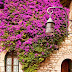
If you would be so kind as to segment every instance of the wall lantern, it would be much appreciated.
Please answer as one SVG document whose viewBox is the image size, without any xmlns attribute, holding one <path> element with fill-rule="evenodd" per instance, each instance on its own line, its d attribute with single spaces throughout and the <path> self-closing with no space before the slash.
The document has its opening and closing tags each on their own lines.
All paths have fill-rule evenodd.
<svg viewBox="0 0 72 72">
<path fill-rule="evenodd" d="M 4 7 L 4 5 L 3 0 L 0 0 L 0 9 L 3 9 Z"/>
<path fill-rule="evenodd" d="M 51 35 L 53 35 L 54 31 L 54 26 L 55 24 L 51 17 L 51 13 L 50 16 L 48 20 L 47 19 L 46 28 L 46 34 Z"/>
<path fill-rule="evenodd" d="M 48 10 L 50 9 L 54 9 L 56 8 L 63 9 L 65 11 L 65 15 L 66 23 L 66 36 L 68 37 L 67 24 L 67 20 L 68 22 L 67 18 L 67 14 L 65 9 L 61 7 L 50 7 L 47 9 L 47 11 L 50 16 L 48 20 L 47 19 L 46 28 L 46 34 L 53 35 L 54 31 L 54 27 L 55 23 L 53 21 L 51 17 L 51 15 L 53 12 L 52 10 L 51 14 Z"/>
</svg>

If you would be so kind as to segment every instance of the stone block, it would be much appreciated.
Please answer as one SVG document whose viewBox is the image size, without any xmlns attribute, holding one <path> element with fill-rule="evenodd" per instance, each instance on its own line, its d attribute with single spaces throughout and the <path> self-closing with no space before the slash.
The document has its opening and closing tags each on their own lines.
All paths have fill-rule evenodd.
<svg viewBox="0 0 72 72">
<path fill-rule="evenodd" d="M 42 68 L 47 70 L 49 68 L 46 67 Z"/>
</svg>

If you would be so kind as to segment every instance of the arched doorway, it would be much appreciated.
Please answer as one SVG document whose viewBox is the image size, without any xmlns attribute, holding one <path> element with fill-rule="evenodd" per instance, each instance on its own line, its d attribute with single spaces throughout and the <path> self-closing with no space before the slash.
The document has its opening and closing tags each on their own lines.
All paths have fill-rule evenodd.
<svg viewBox="0 0 72 72">
<path fill-rule="evenodd" d="M 5 55 L 5 72 L 19 72 L 19 62 L 17 58 L 17 53 L 14 51 L 10 52 L 6 52 L 8 53 Z"/>
<path fill-rule="evenodd" d="M 70 59 L 66 59 L 62 62 L 61 67 L 61 72 L 72 72 L 72 61 Z"/>
</svg>

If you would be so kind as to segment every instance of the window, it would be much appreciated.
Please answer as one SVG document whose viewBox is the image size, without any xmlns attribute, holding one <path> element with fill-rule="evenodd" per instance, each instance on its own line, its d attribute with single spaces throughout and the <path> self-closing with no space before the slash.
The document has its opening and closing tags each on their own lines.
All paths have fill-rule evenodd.
<svg viewBox="0 0 72 72">
<path fill-rule="evenodd" d="M 5 60 L 5 72 L 19 72 L 19 61 L 18 61 L 16 53 L 13 51 L 12 52 L 8 52 L 6 55 Z"/>
</svg>

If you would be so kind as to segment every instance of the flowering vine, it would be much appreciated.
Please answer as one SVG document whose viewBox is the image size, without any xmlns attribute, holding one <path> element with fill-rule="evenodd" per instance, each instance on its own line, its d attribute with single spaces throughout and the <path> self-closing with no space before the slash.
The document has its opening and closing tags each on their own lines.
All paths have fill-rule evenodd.
<svg viewBox="0 0 72 72">
<path fill-rule="evenodd" d="M 53 11 L 52 18 L 55 23 L 55 27 L 54 28 L 55 30 L 54 35 L 49 35 L 45 33 L 45 25 L 49 17 L 48 12 L 47 14 L 47 9 L 48 7 L 57 6 L 62 7 L 62 5 L 61 5 L 59 0 L 5 0 L 4 3 L 4 9 L 1 9 L 0 16 L 1 21 L 0 22 L 0 42 L 3 43 L 2 47 L 0 47 L 2 51 L 5 50 L 10 51 L 15 50 L 17 52 L 18 58 L 21 63 L 23 67 L 21 68 L 25 71 L 23 72 L 34 72 L 36 71 L 39 64 L 40 63 L 45 60 L 45 58 L 49 56 L 49 54 L 53 52 L 53 50 L 57 48 L 57 45 L 60 45 L 63 40 L 65 39 L 66 35 L 66 27 L 65 12 L 61 9 L 51 9 L 50 11 L 54 10 Z M 69 11 L 69 9 L 65 8 L 63 9 L 66 9 L 67 15 Z"/>
</svg>

